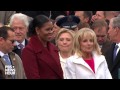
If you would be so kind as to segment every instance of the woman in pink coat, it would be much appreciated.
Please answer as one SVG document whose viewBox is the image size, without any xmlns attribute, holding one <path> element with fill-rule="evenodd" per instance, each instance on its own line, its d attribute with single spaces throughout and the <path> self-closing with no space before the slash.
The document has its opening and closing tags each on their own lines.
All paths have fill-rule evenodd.
<svg viewBox="0 0 120 90">
<path fill-rule="evenodd" d="M 60 63 L 57 47 L 55 46 L 51 43 L 50 42 L 53 37 L 53 29 L 52 31 L 53 26 L 52 22 L 49 19 L 49 18 L 43 15 L 39 15 L 34 18 L 29 27 L 29 34 L 31 37 L 29 43 L 23 50 L 22 55 L 22 59 L 26 75 L 28 79 L 63 79 L 63 72 Z"/>
</svg>

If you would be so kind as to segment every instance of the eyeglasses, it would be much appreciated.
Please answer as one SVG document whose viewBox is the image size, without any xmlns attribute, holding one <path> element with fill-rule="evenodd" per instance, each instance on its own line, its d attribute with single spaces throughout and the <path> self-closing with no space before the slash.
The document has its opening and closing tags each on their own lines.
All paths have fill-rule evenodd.
<svg viewBox="0 0 120 90">
<path fill-rule="evenodd" d="M 1 38 L 5 39 L 3 40 L 9 40 L 12 44 L 16 41 L 14 40 L 6 39 L 2 37 L 0 37 Z"/>
</svg>

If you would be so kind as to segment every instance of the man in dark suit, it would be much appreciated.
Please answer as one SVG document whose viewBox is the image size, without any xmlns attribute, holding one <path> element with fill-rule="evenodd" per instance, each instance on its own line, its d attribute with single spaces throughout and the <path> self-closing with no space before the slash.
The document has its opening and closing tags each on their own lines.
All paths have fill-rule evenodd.
<svg viewBox="0 0 120 90">
<path fill-rule="evenodd" d="M 13 15 L 12 14 L 10 21 L 10 27 L 12 27 L 14 29 L 15 33 L 16 38 L 15 36 L 16 42 L 15 41 L 16 46 L 14 48 L 13 52 L 17 53 L 21 58 L 22 49 L 28 44 L 27 35 L 29 22 L 28 18 L 29 20 L 28 16 L 24 15 L 26 14 L 17 13 Z"/>
<path fill-rule="evenodd" d="M 26 79 L 26 75 L 25 74 L 23 65 L 21 60 L 19 56 L 13 52 L 12 51 L 13 47 L 14 49 L 15 34 L 13 29 L 9 27 L 5 26 L 1 27 L 0 28 L 0 78 L 3 79 Z"/>
<path fill-rule="evenodd" d="M 17 55 L 18 54 L 21 58 L 22 48 L 20 48 L 16 45 L 13 50 L 13 53 L 14 51 Z M 28 44 L 28 40 L 26 38 L 25 41 L 25 46 L 24 44 L 23 48 Z M 16 42 L 17 42 L 17 41 L 16 40 Z"/>
<path fill-rule="evenodd" d="M 108 25 L 106 21 L 104 20 L 95 20 L 92 25 L 92 28 L 96 34 L 98 43 L 101 49 L 102 54 L 105 55 L 108 50 L 110 49 L 112 42 L 109 40 L 107 32 L 108 32 Z"/>
<path fill-rule="evenodd" d="M 109 49 L 107 55 L 106 54 L 107 57 L 106 58 L 110 72 L 111 72 L 113 79 L 120 79 L 120 17 L 115 17 L 111 19 L 109 24 L 109 28 L 108 32 L 110 40 L 114 42 L 111 47 L 111 49 Z M 117 49 L 114 47 L 118 46 L 118 48 Z M 115 56 L 116 54 L 116 58 Z"/>
</svg>

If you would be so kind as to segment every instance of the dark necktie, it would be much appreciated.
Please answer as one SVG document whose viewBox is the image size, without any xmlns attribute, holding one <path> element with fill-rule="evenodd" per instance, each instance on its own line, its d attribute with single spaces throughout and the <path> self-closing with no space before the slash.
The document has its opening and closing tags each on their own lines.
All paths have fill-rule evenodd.
<svg viewBox="0 0 120 90">
<path fill-rule="evenodd" d="M 6 65 L 11 65 L 11 63 L 9 59 L 9 56 L 5 54 L 3 57 L 4 58 L 6 63 L 8 64 Z"/>
<path fill-rule="evenodd" d="M 114 62 L 117 55 L 118 44 L 117 46 L 116 44 L 114 49 L 113 56 L 113 60 Z"/>
<path fill-rule="evenodd" d="M 22 51 L 23 48 L 23 44 L 20 43 L 18 46 L 19 46 Z"/>
</svg>

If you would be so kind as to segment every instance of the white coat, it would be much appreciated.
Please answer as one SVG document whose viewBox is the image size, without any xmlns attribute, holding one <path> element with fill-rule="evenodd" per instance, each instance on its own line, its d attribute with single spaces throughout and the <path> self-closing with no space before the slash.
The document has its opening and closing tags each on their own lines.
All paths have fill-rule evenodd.
<svg viewBox="0 0 120 90">
<path fill-rule="evenodd" d="M 65 68 L 66 72 L 66 78 L 69 79 L 112 79 L 112 77 L 110 71 L 109 71 L 107 63 L 105 57 L 102 55 L 97 55 L 94 51 L 93 56 L 94 63 L 95 72 L 95 74 L 88 64 L 84 61 L 82 57 L 78 57 L 76 54 L 73 56 L 72 56 L 65 61 L 67 61 L 66 64 Z"/>
</svg>

